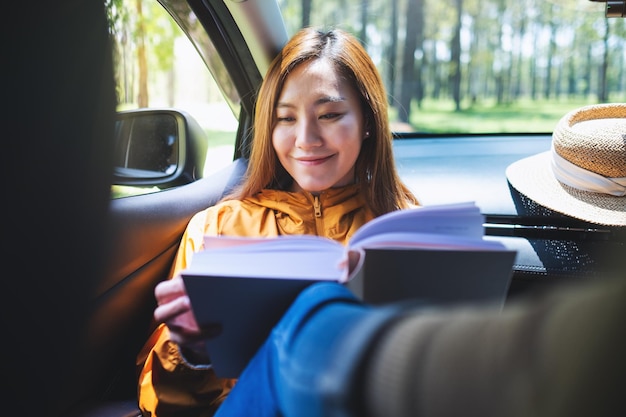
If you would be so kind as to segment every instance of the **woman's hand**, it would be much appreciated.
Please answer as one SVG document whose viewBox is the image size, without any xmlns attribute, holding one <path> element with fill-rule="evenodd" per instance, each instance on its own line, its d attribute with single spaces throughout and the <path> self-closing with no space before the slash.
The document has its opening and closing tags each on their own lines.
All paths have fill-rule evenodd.
<svg viewBox="0 0 626 417">
<path fill-rule="evenodd" d="M 199 360 L 203 362 L 208 360 L 204 343 L 205 339 L 215 334 L 215 328 L 201 329 L 196 320 L 192 310 L 190 301 L 185 288 L 183 280 L 180 276 L 176 276 L 169 280 L 161 282 L 155 287 L 155 295 L 158 305 L 154 313 L 155 320 L 165 323 L 169 329 L 171 340 L 179 344 L 183 350 L 184 355 L 195 362 Z"/>
<path fill-rule="evenodd" d="M 169 328 L 172 335 L 172 339 L 179 344 L 184 344 L 197 341 L 201 334 L 200 329 L 196 321 L 192 311 L 190 302 L 182 279 L 179 275 L 169 280 L 161 282 L 155 287 L 155 295 L 158 305 L 154 313 L 154 318 L 159 322 L 165 323 Z"/>
</svg>

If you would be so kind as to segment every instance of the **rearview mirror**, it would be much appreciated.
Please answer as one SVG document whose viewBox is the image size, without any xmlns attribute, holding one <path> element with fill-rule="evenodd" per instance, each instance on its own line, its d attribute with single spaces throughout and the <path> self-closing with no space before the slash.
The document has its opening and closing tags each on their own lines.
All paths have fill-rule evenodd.
<svg viewBox="0 0 626 417">
<path fill-rule="evenodd" d="M 205 133 L 193 117 L 181 111 L 172 109 L 143 109 L 120 112 L 117 113 L 114 142 L 114 181 L 115 185 L 154 186 L 165 188 L 189 183 L 202 176 L 207 146 Z"/>
</svg>

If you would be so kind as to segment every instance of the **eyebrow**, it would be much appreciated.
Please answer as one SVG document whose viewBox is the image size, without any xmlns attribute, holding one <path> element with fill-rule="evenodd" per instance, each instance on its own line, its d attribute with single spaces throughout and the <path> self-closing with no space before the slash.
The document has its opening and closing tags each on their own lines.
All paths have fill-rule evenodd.
<svg viewBox="0 0 626 417">
<path fill-rule="evenodd" d="M 348 99 L 342 96 L 325 96 L 316 100 L 314 103 L 316 106 L 328 103 L 335 103 L 344 102 Z M 295 107 L 294 105 L 286 102 L 278 102 L 276 106 L 278 108 L 291 108 Z"/>
</svg>

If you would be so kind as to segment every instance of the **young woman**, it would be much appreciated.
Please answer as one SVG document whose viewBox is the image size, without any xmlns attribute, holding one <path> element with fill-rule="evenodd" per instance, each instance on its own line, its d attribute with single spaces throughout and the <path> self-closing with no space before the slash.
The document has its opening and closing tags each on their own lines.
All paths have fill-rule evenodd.
<svg viewBox="0 0 626 417">
<path fill-rule="evenodd" d="M 245 180 L 239 189 L 218 204 L 196 214 L 191 220 L 182 239 L 172 272 L 173 278 L 158 285 L 155 291 L 158 304 L 154 317 L 161 323 L 139 356 L 139 405 L 143 412 L 151 416 L 182 415 L 213 415 L 236 381 L 219 379 L 213 372 L 201 340 L 209 335 L 198 329 L 179 272 L 188 266 L 194 253 L 201 249 L 203 235 L 272 236 L 287 234 L 317 234 L 345 243 L 359 227 L 379 215 L 418 204 L 417 199 L 399 179 L 394 163 L 386 93 L 378 71 L 363 47 L 352 35 L 340 30 L 321 31 L 308 27 L 300 31 L 288 42 L 270 67 L 259 92 L 255 113 L 254 139 Z"/>
</svg>

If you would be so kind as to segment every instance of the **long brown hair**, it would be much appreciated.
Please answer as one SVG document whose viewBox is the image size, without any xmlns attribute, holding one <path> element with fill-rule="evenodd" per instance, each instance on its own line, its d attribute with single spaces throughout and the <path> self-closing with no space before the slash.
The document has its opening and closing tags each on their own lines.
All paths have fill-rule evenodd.
<svg viewBox="0 0 626 417">
<path fill-rule="evenodd" d="M 272 145 L 272 133 L 276 122 L 275 109 L 286 79 L 290 72 L 298 65 L 313 59 L 324 58 L 333 63 L 336 69 L 356 90 L 360 97 L 369 138 L 364 140 L 355 165 L 356 182 L 366 185 L 361 188 L 372 211 L 378 215 L 419 203 L 416 198 L 400 179 L 395 168 L 392 144 L 392 136 L 389 124 L 387 95 L 380 74 L 364 48 L 354 36 L 340 29 L 325 31 L 306 27 L 294 35 L 271 64 L 259 91 L 255 108 L 254 135 L 246 177 L 241 186 L 227 198 L 238 199 L 253 195 L 265 188 L 288 189 L 292 180 L 280 163 Z"/>
</svg>

